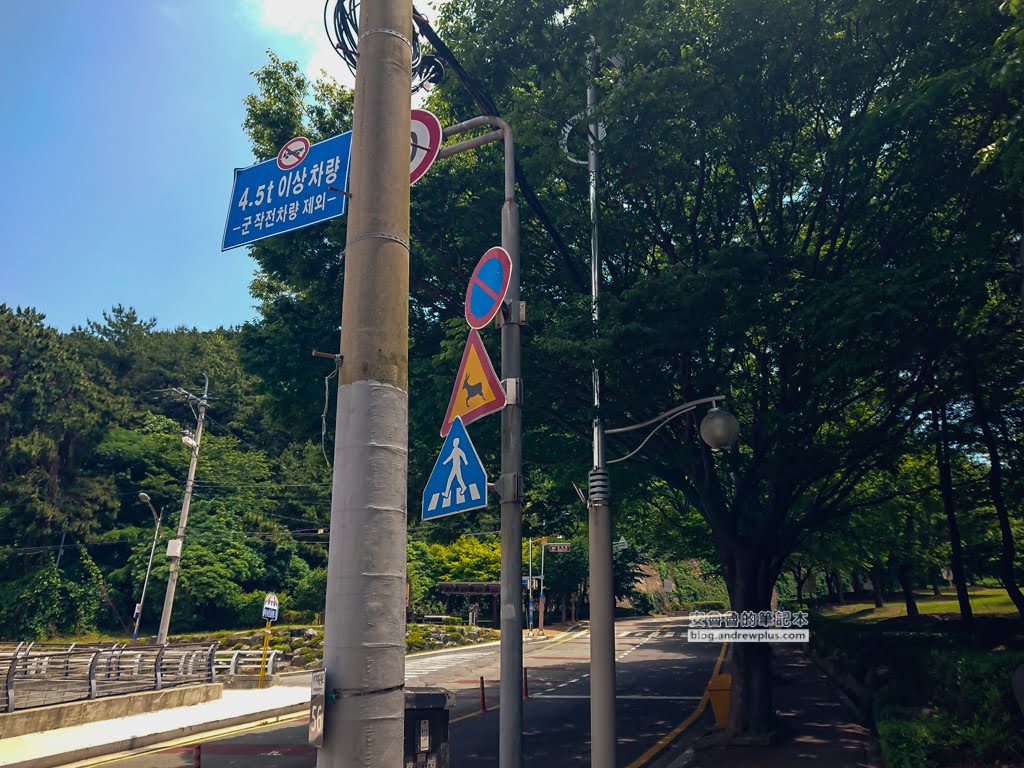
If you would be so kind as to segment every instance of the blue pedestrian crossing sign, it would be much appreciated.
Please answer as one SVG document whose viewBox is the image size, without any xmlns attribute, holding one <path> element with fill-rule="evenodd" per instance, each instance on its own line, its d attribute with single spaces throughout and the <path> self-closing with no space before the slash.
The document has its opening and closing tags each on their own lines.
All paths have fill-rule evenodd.
<svg viewBox="0 0 1024 768">
<path fill-rule="evenodd" d="M 487 507 L 487 475 L 461 418 L 457 417 L 452 424 L 423 492 L 423 504 L 422 519 L 427 520 L 480 508 Z"/>
</svg>

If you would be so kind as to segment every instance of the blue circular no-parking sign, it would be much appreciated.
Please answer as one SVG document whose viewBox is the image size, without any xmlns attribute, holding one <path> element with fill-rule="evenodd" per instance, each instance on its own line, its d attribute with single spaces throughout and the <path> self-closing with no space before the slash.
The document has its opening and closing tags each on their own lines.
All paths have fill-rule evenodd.
<svg viewBox="0 0 1024 768">
<path fill-rule="evenodd" d="M 496 246 L 486 252 L 474 270 L 468 285 L 465 301 L 465 316 L 471 328 L 478 330 L 487 325 L 499 311 L 510 283 L 512 266 L 510 256 L 504 248 Z"/>
</svg>

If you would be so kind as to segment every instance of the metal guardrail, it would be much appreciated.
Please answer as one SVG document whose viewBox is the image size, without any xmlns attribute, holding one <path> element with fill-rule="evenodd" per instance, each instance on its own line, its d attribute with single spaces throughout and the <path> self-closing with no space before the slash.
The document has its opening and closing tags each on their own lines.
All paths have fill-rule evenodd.
<svg viewBox="0 0 1024 768">
<path fill-rule="evenodd" d="M 47 644 L 22 644 L 9 650 L 0 645 L 0 713 L 79 700 L 150 690 L 191 683 L 214 682 L 216 674 L 214 657 L 218 643 L 210 644 L 179 644 L 164 646 L 130 646 L 100 647 L 62 646 L 63 650 L 38 650 Z"/>
<path fill-rule="evenodd" d="M 218 674 L 236 675 L 243 674 L 259 674 L 263 652 L 260 648 L 259 650 L 227 650 L 217 651 L 215 655 L 215 667 Z M 268 651 L 265 674 L 272 675 L 276 670 L 278 661 L 281 657 L 281 652 L 277 650 Z"/>
</svg>

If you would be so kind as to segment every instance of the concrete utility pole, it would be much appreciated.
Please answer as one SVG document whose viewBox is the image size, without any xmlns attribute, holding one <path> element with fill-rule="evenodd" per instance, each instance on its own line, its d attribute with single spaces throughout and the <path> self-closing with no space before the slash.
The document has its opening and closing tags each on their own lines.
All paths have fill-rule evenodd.
<svg viewBox="0 0 1024 768">
<path fill-rule="evenodd" d="M 190 446 L 191 455 L 182 507 L 176 536 L 168 542 L 167 555 L 170 561 L 169 575 L 157 638 L 157 644 L 166 644 L 176 587 L 180 569 L 180 564 L 200 446 L 207 402 L 209 383 L 208 377 L 203 373 L 205 381 L 203 396 L 199 398 L 183 390 L 175 390 L 186 396 L 190 401 L 198 399 L 199 407 L 195 437 L 185 442 Z"/>
<path fill-rule="evenodd" d="M 403 765 L 404 711 L 406 531 L 408 448 L 408 348 L 410 145 L 412 4 L 408 0 L 377 0 L 361 3 L 350 175 L 340 358 L 323 660 L 330 699 L 325 710 L 323 747 L 318 751 L 317 768 L 399 768 Z"/>
<path fill-rule="evenodd" d="M 610 504 L 610 484 L 605 462 L 604 433 L 601 418 L 600 372 L 595 360 L 592 369 L 593 408 L 593 468 L 589 475 L 589 544 L 591 711 L 591 768 L 614 768 L 616 745 L 615 712 L 614 597 L 612 555 L 612 512 Z M 600 127 L 594 114 L 597 99 L 595 82 L 598 54 L 596 45 L 591 39 L 590 74 L 587 92 L 588 115 L 590 119 L 588 138 L 589 195 L 591 222 L 592 268 L 592 318 L 595 336 L 598 328 L 599 310 L 600 264 L 598 230 L 598 158 L 597 145 Z"/>
</svg>

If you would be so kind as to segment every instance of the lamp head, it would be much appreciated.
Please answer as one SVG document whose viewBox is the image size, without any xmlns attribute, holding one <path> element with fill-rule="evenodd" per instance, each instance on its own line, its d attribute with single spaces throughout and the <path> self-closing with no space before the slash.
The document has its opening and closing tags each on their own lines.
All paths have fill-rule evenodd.
<svg viewBox="0 0 1024 768">
<path fill-rule="evenodd" d="M 150 498 L 148 494 L 144 492 L 140 492 L 138 495 L 139 500 L 146 504 L 150 503 Z"/>
<path fill-rule="evenodd" d="M 720 450 L 728 448 L 735 444 L 739 436 L 739 425 L 737 419 L 732 414 L 717 407 L 712 407 L 700 424 L 700 436 L 711 449 Z"/>
</svg>

